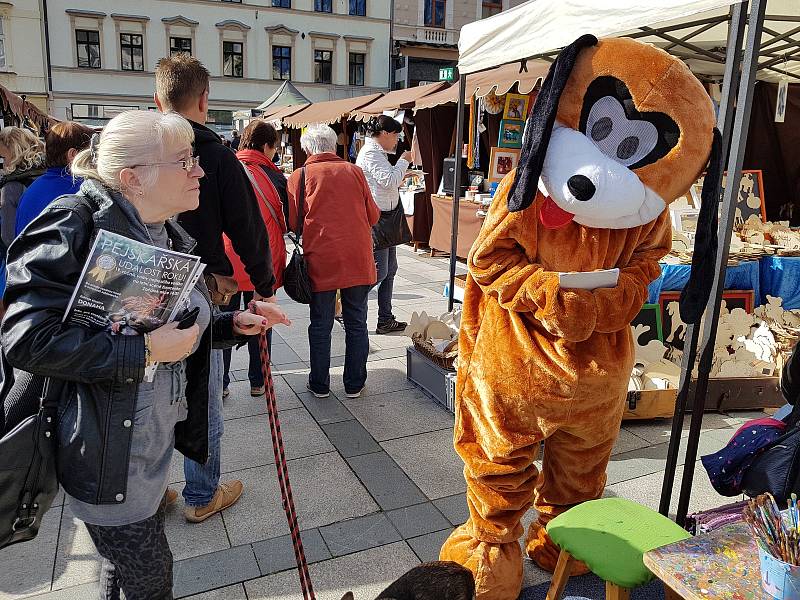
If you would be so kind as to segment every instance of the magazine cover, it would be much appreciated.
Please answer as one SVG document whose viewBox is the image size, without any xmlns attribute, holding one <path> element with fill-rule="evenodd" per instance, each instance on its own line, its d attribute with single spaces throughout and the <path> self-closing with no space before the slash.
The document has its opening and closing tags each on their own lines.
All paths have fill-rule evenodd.
<svg viewBox="0 0 800 600">
<path fill-rule="evenodd" d="M 188 297 L 204 268 L 198 257 L 157 247 L 100 229 L 67 309 L 64 320 L 92 328 L 103 328 L 120 335 L 138 335 L 149 332 L 174 319 L 179 310 L 185 308 Z"/>
</svg>

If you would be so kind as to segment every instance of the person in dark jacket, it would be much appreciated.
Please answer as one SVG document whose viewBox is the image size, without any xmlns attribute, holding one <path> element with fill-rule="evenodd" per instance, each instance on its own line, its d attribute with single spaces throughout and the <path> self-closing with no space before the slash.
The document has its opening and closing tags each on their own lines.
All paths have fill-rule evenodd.
<svg viewBox="0 0 800 600">
<path fill-rule="evenodd" d="M 254 192 L 242 167 L 234 153 L 223 145 L 219 136 L 205 126 L 208 111 L 209 73 L 196 58 L 182 54 L 160 60 L 157 65 L 155 101 L 160 110 L 177 112 L 190 121 L 195 132 L 195 149 L 206 176 L 200 181 L 200 200 L 198 208 L 181 214 L 177 220 L 197 241 L 196 252 L 208 266 L 205 273 L 231 277 L 235 273 L 226 255 L 222 235 L 228 236 L 254 287 L 257 299 L 264 298 L 274 302 L 272 259 L 266 230 Z M 210 456 L 204 465 L 187 459 L 184 464 L 186 483 L 182 492 L 186 504 L 185 517 L 191 522 L 203 521 L 235 503 L 241 495 L 244 486 L 239 479 L 220 483 L 220 448 L 223 431 L 222 401 L 223 391 L 223 358 L 221 350 L 213 355 L 209 394 L 210 398 L 209 419 Z"/>
<path fill-rule="evenodd" d="M 247 340 L 242 336 L 257 334 L 276 323 L 290 323 L 275 304 L 258 302 L 253 312 L 222 313 L 212 305 L 202 279 L 189 294 L 185 309 L 199 311 L 195 324 L 181 331 L 171 322 L 142 335 L 117 335 L 108 328 L 94 328 L 64 319 L 97 232 L 102 229 L 146 244 L 187 253 L 194 249 L 194 240 L 170 217 L 197 206 L 202 170 L 192 152 L 193 129 L 179 114 L 164 115 L 148 111 L 127 111 L 114 118 L 73 161 L 72 172 L 85 179 L 80 194 L 63 196 L 50 204 L 9 248 L 7 300 L 10 305 L 0 331 L 7 360 L 15 368 L 49 380 L 46 392 L 59 400 L 59 421 L 56 428 L 58 478 L 69 498 L 70 511 L 85 524 L 103 561 L 100 586 L 101 599 L 119 598 L 120 588 L 128 600 L 172 599 L 172 556 L 164 531 L 165 496 L 173 446 L 196 461 L 205 462 L 208 454 L 208 376 L 212 346 L 222 347 Z M 157 365 L 152 381 L 144 381 L 145 367 Z"/>
<path fill-rule="evenodd" d="M 3 173 L 0 179 L 0 218 L 1 222 L 0 237 L 6 250 L 15 236 L 16 212 L 20 199 L 25 191 L 44 171 L 45 155 L 43 142 L 33 133 L 25 128 L 15 127 L 7 127 L 0 130 L 0 155 L 3 159 Z"/>
</svg>

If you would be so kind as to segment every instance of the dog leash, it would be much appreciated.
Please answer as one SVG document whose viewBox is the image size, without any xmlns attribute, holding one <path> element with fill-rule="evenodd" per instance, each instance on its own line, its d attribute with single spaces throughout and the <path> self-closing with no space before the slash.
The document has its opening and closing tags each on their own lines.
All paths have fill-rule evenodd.
<svg viewBox="0 0 800 600">
<path fill-rule="evenodd" d="M 266 332 L 259 334 L 259 344 L 262 372 L 264 380 L 270 427 L 276 468 L 278 473 L 278 479 L 281 490 L 283 506 L 289 526 L 293 546 L 304 600 L 316 600 L 302 543 L 289 477 L 283 442 L 271 369 L 270 357 L 267 343 Z M 252 302 L 249 307 L 254 312 L 255 306 Z"/>
</svg>

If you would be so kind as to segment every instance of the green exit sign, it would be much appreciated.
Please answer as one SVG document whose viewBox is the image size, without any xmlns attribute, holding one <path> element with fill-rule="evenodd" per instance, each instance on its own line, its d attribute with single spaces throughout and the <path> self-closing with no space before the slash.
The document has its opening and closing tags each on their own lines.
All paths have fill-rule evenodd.
<svg viewBox="0 0 800 600">
<path fill-rule="evenodd" d="M 454 67 L 447 67 L 445 68 L 439 68 L 439 81 L 452 81 L 454 78 Z"/>
</svg>

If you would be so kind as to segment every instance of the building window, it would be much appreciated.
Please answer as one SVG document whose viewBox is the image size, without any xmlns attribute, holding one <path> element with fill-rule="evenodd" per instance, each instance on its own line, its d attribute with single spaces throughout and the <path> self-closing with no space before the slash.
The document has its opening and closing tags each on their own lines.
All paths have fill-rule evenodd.
<svg viewBox="0 0 800 600">
<path fill-rule="evenodd" d="M 279 46 L 273 46 L 272 49 L 273 73 L 272 78 L 276 80 L 291 80 L 291 47 Z"/>
<path fill-rule="evenodd" d="M 352 16 L 366 16 L 366 0 L 349 0 L 349 14 Z"/>
<path fill-rule="evenodd" d="M 182 54 L 192 55 L 192 38 L 176 37 L 170 37 L 170 56 Z"/>
<path fill-rule="evenodd" d="M 446 0 L 425 0 L 424 9 L 425 25 L 431 27 L 445 27 Z"/>
<path fill-rule="evenodd" d="M 78 67 L 83 68 L 101 68 L 100 45 L 99 31 L 85 30 L 76 30 L 75 34 L 76 38 Z"/>
<path fill-rule="evenodd" d="M 317 12 L 323 12 L 332 13 L 332 0 L 314 0 L 314 10 Z"/>
<path fill-rule="evenodd" d="M 139 34 L 130 34 L 120 33 L 121 59 L 121 66 L 122 70 L 131 71 L 144 71 L 143 46 L 143 36 Z"/>
<path fill-rule="evenodd" d="M 365 54 L 361 53 L 349 53 L 349 84 L 353 86 L 365 86 Z"/>
<path fill-rule="evenodd" d="M 0 18 L 0 68 L 7 68 L 7 62 L 5 48 L 4 18 Z"/>
<path fill-rule="evenodd" d="M 243 78 L 243 44 L 240 42 L 231 42 L 225 41 L 223 44 L 223 75 L 227 77 L 232 77 Z"/>
<path fill-rule="evenodd" d="M 485 18 L 493 16 L 501 12 L 502 10 L 502 2 L 499 0 L 483 0 L 482 7 L 482 18 Z"/>
<path fill-rule="evenodd" d="M 315 82 L 328 84 L 332 83 L 332 51 L 318 50 L 314 50 L 314 72 Z"/>
<path fill-rule="evenodd" d="M 272 0 L 272 6 L 274 7 L 283 8 L 287 8 L 287 9 L 291 8 L 291 0 Z"/>
</svg>

